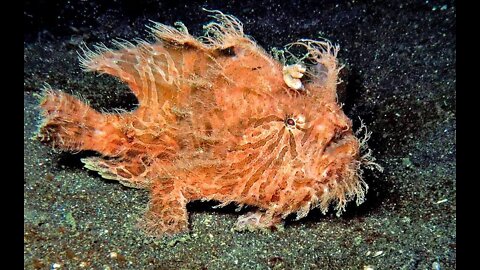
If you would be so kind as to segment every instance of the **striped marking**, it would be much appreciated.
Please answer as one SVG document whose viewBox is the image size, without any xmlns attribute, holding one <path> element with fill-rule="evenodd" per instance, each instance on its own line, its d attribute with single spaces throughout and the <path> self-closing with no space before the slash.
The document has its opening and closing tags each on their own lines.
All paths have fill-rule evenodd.
<svg viewBox="0 0 480 270">
<path fill-rule="evenodd" d="M 254 119 L 252 122 L 254 123 L 254 128 L 255 128 L 264 124 L 267 124 L 275 121 L 279 122 L 283 122 L 283 119 L 279 117 L 274 115 L 271 115 L 266 117 L 258 119 Z"/>
<path fill-rule="evenodd" d="M 289 136 L 290 134 L 289 140 L 290 150 L 292 157 L 292 159 L 295 159 L 297 157 L 297 153 L 296 146 L 295 138 L 291 130 L 289 130 Z"/>
</svg>

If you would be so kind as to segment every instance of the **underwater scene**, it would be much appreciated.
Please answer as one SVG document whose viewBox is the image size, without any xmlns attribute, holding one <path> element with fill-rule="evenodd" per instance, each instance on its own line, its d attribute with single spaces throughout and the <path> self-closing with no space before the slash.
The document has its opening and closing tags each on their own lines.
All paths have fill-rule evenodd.
<svg viewBox="0 0 480 270">
<path fill-rule="evenodd" d="M 24 269 L 456 269 L 456 6 L 454 1 L 146 1 L 91 1 L 71 2 L 25 1 L 24 11 Z"/>
</svg>

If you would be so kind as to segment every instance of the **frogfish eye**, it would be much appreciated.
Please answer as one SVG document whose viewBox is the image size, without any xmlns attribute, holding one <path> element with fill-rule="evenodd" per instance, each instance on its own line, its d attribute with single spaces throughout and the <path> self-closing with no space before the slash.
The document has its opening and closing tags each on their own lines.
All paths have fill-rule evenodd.
<svg viewBox="0 0 480 270">
<path fill-rule="evenodd" d="M 289 126 L 295 126 L 295 120 L 291 118 L 287 118 L 285 121 L 286 125 Z"/>
</svg>

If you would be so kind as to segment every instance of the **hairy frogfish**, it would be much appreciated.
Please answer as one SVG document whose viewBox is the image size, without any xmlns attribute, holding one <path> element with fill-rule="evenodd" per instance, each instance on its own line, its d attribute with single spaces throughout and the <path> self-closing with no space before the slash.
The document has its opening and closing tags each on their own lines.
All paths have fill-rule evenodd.
<svg viewBox="0 0 480 270">
<path fill-rule="evenodd" d="M 368 186 L 362 178 L 362 168 L 370 166 L 381 168 L 371 156 L 365 142 L 371 133 L 365 132 L 359 139 L 352 129 L 352 121 L 346 116 L 337 100 L 337 88 L 340 66 L 337 59 L 339 47 L 326 40 L 302 39 L 276 51 L 275 57 L 270 55 L 245 34 L 241 22 L 233 16 L 216 11 L 209 11 L 214 20 L 204 26 L 205 32 L 202 37 L 194 38 L 181 22 L 172 27 L 157 22 L 150 28 L 157 41 L 150 43 L 142 40 L 131 43 L 127 41 L 115 41 L 116 49 L 96 45 L 96 51 L 84 48 L 79 60 L 84 69 L 112 75 L 127 84 L 138 100 L 138 107 L 131 111 L 108 113 L 99 112 L 80 99 L 49 87 L 45 87 L 40 104 L 43 119 L 38 132 L 39 140 L 61 150 L 70 151 L 92 150 L 100 154 L 81 159 L 87 169 L 97 171 L 103 178 L 116 180 L 125 186 L 150 190 L 150 200 L 144 216 L 138 224 L 149 235 L 160 236 L 188 230 L 187 203 L 198 200 L 215 200 L 222 206 L 233 203 L 239 206 L 250 206 L 251 211 L 239 217 L 235 227 L 240 230 L 253 229 L 280 228 L 288 214 L 296 214 L 297 219 L 304 217 L 315 207 L 325 213 L 331 204 L 339 214 L 345 210 L 346 203 L 355 198 L 358 205 L 363 202 Z M 289 52 L 295 47 L 303 53 L 298 56 Z"/>
</svg>

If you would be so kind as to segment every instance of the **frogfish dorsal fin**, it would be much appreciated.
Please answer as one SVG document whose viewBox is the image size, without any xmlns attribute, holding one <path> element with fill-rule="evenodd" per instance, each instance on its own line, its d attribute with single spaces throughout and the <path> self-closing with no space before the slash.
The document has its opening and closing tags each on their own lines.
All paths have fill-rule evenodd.
<svg viewBox="0 0 480 270">
<path fill-rule="evenodd" d="M 214 11 L 209 11 L 215 14 L 210 16 L 214 18 L 219 22 L 212 22 L 205 27 L 205 35 L 197 39 L 191 35 L 182 23 L 176 23 L 178 28 L 154 22 L 153 26 L 148 27 L 157 41 L 152 44 L 142 40 L 137 41 L 136 44 L 123 40 L 117 40 L 113 41 L 117 48 L 112 50 L 103 44 L 94 46 L 95 50 L 84 47 L 79 57 L 82 67 L 87 71 L 95 71 L 111 75 L 118 78 L 127 83 L 137 98 L 140 106 L 155 107 L 162 106 L 167 98 L 181 103 L 183 98 L 178 95 L 188 96 L 192 86 L 196 87 L 203 79 L 207 79 L 212 74 L 211 70 L 214 65 L 211 54 L 216 51 L 225 49 L 242 40 L 247 43 L 253 43 L 243 32 L 243 26 L 235 17 Z"/>
</svg>

